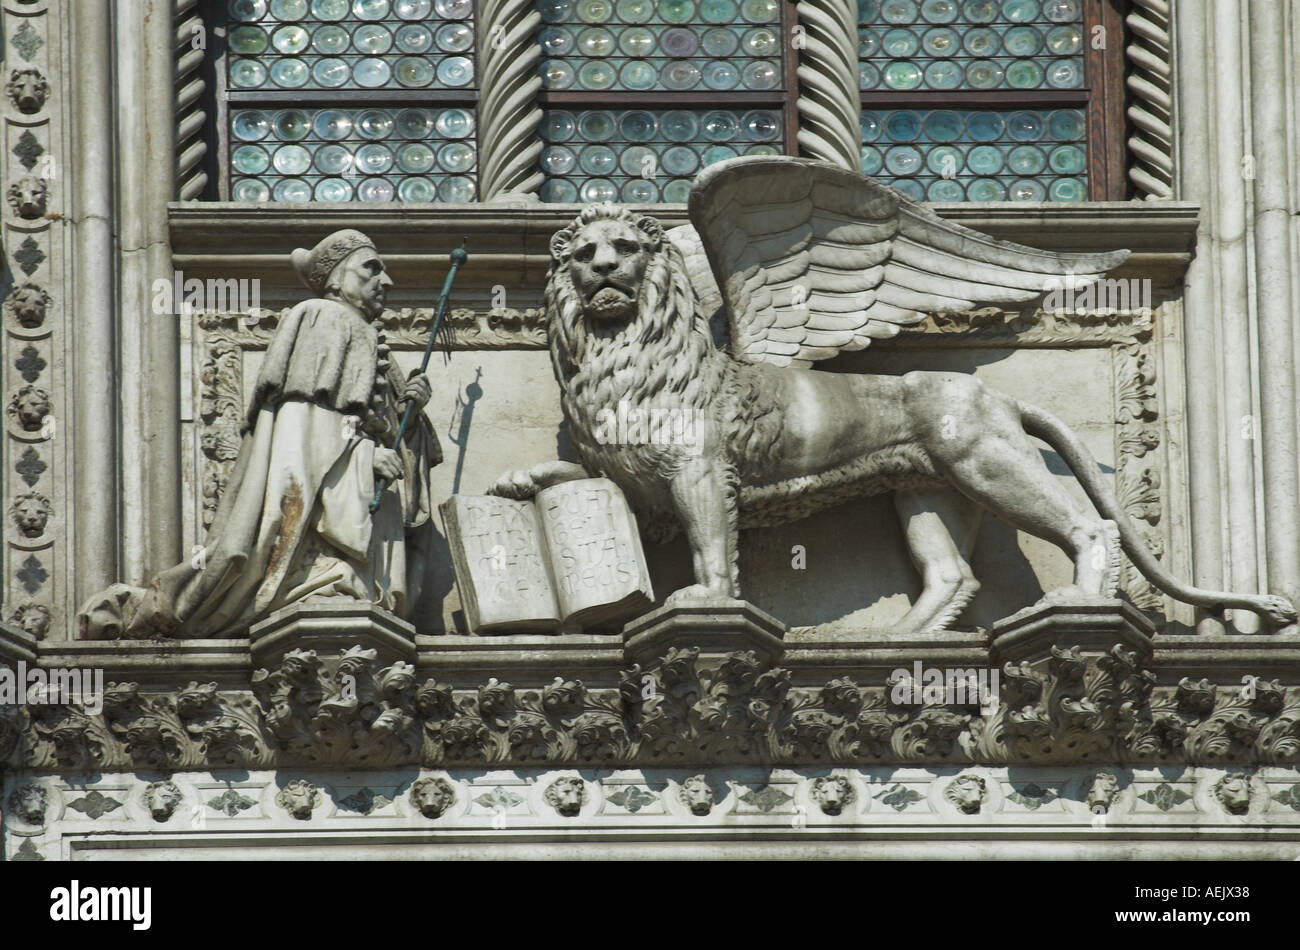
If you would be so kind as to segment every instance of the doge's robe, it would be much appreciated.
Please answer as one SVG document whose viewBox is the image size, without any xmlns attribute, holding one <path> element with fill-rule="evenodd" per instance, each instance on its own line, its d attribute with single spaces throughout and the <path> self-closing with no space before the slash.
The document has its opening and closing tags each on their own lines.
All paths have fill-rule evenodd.
<svg viewBox="0 0 1300 950">
<path fill-rule="evenodd" d="M 311 596 L 338 596 L 377 604 L 403 617 L 415 602 L 426 567 L 424 546 L 416 541 L 430 518 L 429 469 L 441 461 L 440 445 L 424 414 L 418 413 L 400 448 L 405 477 L 385 490 L 381 506 L 372 517 L 367 507 L 376 490 L 373 463 L 376 444 L 391 445 L 401 415 L 396 399 L 405 383 L 394 365 L 387 370 L 387 385 L 377 387 L 377 330 L 352 308 L 332 300 L 312 299 L 296 306 L 277 328 L 270 343 L 249 405 L 240 452 L 202 551 L 156 577 L 146 589 L 115 587 L 87 603 L 79 619 L 84 637 L 145 636 L 213 637 L 237 634 L 272 611 Z M 372 394 L 382 394 L 382 402 L 372 406 Z"/>
</svg>

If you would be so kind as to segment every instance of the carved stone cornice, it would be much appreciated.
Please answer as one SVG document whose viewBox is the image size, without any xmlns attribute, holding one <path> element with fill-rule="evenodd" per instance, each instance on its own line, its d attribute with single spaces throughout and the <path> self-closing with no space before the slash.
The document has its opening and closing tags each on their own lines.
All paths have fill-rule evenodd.
<svg viewBox="0 0 1300 950">
<path fill-rule="evenodd" d="M 878 668 L 765 661 L 751 649 L 703 656 L 698 648 L 672 647 L 648 665 L 599 671 L 585 681 L 536 663 L 524 685 L 443 671 L 441 676 L 359 646 L 330 654 L 296 650 L 239 683 L 186 681 L 182 671 L 161 682 L 154 662 L 152 684 L 120 680 L 106 684 L 102 713 L 74 704 L 7 707 L 0 725 L 4 765 L 34 771 L 162 769 L 446 767 L 808 765 L 984 765 L 1105 763 L 1113 766 L 1208 765 L 1249 767 L 1300 764 L 1300 687 L 1281 677 L 1163 679 L 1120 637 L 1107 649 L 1093 633 L 1081 649 L 1048 625 L 1040 635 L 1050 641 L 1044 652 L 999 661 L 999 703 L 981 710 L 972 694 L 930 693 L 928 680 L 897 679 Z M 1270 649 L 1294 656 L 1296 645 L 1276 643 Z"/>
</svg>

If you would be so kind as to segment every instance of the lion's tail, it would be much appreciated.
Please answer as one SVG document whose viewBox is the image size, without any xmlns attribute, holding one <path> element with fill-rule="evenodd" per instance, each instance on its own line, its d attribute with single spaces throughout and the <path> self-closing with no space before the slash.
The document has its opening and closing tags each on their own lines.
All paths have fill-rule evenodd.
<svg viewBox="0 0 1300 950">
<path fill-rule="evenodd" d="M 1017 402 L 1022 424 L 1027 432 L 1049 444 L 1069 465 L 1098 511 L 1117 525 L 1123 550 L 1142 574 L 1163 591 L 1178 600 L 1217 612 L 1227 608 L 1242 608 L 1259 614 L 1269 626 L 1275 627 L 1296 621 L 1296 610 L 1281 597 L 1258 596 L 1207 590 L 1183 583 L 1167 571 L 1142 543 L 1139 531 L 1123 508 L 1111 487 L 1101 475 L 1099 465 L 1082 441 L 1063 423 L 1045 410 L 1023 402 Z"/>
</svg>

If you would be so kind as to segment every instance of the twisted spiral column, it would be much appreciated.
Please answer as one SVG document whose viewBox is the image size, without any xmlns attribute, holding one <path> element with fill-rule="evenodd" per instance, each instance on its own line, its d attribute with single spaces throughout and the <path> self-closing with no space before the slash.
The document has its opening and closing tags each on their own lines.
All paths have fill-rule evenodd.
<svg viewBox="0 0 1300 950">
<path fill-rule="evenodd" d="M 1165 0 L 1132 0 L 1131 11 L 1126 18 L 1127 36 L 1125 55 L 1132 68 L 1126 82 L 1131 98 L 1126 112 L 1134 130 L 1127 142 L 1130 155 L 1129 177 L 1140 195 L 1147 199 L 1171 198 L 1173 194 L 1173 115 L 1172 92 L 1173 82 L 1170 4 Z"/>
<path fill-rule="evenodd" d="M 861 161 L 860 100 L 858 84 L 857 6 L 846 0 L 801 0 L 796 7 L 798 20 L 804 31 L 803 42 L 799 53 L 797 107 L 800 121 L 798 141 L 801 154 L 858 171 Z"/>
<path fill-rule="evenodd" d="M 536 194 L 544 179 L 537 162 L 544 145 L 537 133 L 543 115 L 535 100 L 542 83 L 536 68 L 542 54 L 534 36 L 541 16 L 534 10 L 532 0 L 484 0 L 480 6 L 479 41 L 480 94 L 479 107 L 479 197 L 483 202 L 506 195 Z"/>
</svg>

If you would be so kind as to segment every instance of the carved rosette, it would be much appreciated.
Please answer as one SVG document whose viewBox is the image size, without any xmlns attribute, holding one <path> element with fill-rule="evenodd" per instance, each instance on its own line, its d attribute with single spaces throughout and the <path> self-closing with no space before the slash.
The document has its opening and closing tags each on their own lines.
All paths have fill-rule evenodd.
<svg viewBox="0 0 1300 950">
<path fill-rule="evenodd" d="M 860 99 L 858 89 L 858 29 L 856 5 L 836 0 L 801 0 L 796 7 L 799 24 L 803 27 L 802 47 L 799 51 L 797 106 L 800 120 L 798 142 L 801 155 L 833 163 L 855 171 L 859 169 L 861 161 Z"/>
<path fill-rule="evenodd" d="M 542 54 L 534 36 L 541 19 L 531 0 L 483 0 L 479 7 L 479 64 L 480 78 L 479 135 L 480 149 L 479 188 L 480 200 L 486 201 L 512 195 L 535 195 L 544 180 L 537 163 L 543 147 L 538 131 L 543 115 L 535 100 L 542 83 L 536 68 Z"/>
<path fill-rule="evenodd" d="M 1129 177 L 1140 196 L 1149 199 L 1171 198 L 1173 194 L 1173 107 L 1172 94 L 1173 84 L 1172 41 L 1170 25 L 1171 5 L 1167 0 L 1132 0 L 1126 20 L 1126 39 L 1125 54 L 1130 67 L 1126 81 L 1130 97 L 1127 113 L 1133 131 L 1127 141 L 1130 156 Z"/>
</svg>

